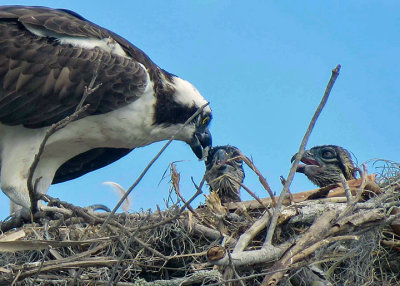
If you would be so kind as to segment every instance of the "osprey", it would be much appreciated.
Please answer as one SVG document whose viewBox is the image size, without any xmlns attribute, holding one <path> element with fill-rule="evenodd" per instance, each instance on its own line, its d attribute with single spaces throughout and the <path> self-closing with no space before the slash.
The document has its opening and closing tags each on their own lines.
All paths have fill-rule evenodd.
<svg viewBox="0 0 400 286">
<path fill-rule="evenodd" d="M 240 188 L 245 176 L 243 168 L 243 161 L 239 158 L 240 152 L 237 148 L 229 145 L 219 146 L 211 148 L 205 161 L 206 169 L 205 178 L 210 187 L 210 191 L 215 192 L 219 197 L 222 203 L 236 202 L 240 202 Z"/>
<path fill-rule="evenodd" d="M 1 189 L 11 200 L 11 210 L 31 207 L 27 187 L 27 177 L 34 158 L 49 126 L 72 114 L 80 103 L 86 86 L 95 78 L 95 85 L 101 84 L 95 92 L 87 97 L 84 103 L 89 105 L 88 109 L 76 120 L 54 134 L 48 140 L 33 177 L 34 182 L 38 179 L 37 191 L 44 194 L 50 185 L 73 179 L 109 164 L 129 153 L 132 149 L 171 138 L 196 111 L 207 102 L 192 84 L 158 67 L 146 54 L 122 37 L 89 21 L 72 11 L 42 7 L 4 6 L 0 8 L 0 121 Z M 197 157 L 201 158 L 203 149 L 211 145 L 211 136 L 208 129 L 211 118 L 211 110 L 207 105 L 194 121 L 184 127 L 175 139 L 188 143 Z"/>
<path fill-rule="evenodd" d="M 339 146 L 333 145 L 323 145 L 321 146 L 317 146 L 305 151 L 301 160 L 304 164 L 299 164 L 296 171 L 300 173 L 304 173 L 313 183 L 320 187 L 328 186 L 332 184 L 341 183 L 340 174 L 342 173 L 346 180 L 350 180 L 355 179 L 355 173 L 357 169 L 352 160 L 349 152 L 345 149 Z M 296 154 L 295 154 L 290 161 L 294 162 Z"/>
</svg>

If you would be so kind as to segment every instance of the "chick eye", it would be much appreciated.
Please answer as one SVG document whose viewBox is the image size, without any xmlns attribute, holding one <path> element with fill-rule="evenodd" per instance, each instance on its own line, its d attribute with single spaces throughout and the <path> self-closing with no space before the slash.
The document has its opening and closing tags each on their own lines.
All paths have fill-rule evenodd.
<svg viewBox="0 0 400 286">
<path fill-rule="evenodd" d="M 201 123 L 203 125 L 207 125 L 209 123 L 210 119 L 210 117 L 208 116 L 204 118 Z"/>
<path fill-rule="evenodd" d="M 330 151 L 326 150 L 328 151 L 323 151 L 322 156 L 323 158 L 327 158 L 329 159 L 334 157 L 334 153 L 331 151 Z"/>
</svg>

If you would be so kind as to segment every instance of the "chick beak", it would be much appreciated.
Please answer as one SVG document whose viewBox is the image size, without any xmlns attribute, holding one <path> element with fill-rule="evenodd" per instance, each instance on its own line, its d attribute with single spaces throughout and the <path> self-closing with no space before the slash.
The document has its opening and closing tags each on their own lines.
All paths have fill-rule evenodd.
<svg viewBox="0 0 400 286">
<path fill-rule="evenodd" d="M 303 155 L 300 159 L 300 162 L 302 162 L 305 164 L 299 164 L 297 167 L 296 172 L 303 173 L 304 173 L 305 167 L 308 165 L 313 165 L 320 166 L 320 164 L 314 159 L 309 151 L 305 151 Z M 291 163 L 293 163 L 296 158 L 296 156 L 299 154 L 297 153 L 291 157 Z"/>
</svg>

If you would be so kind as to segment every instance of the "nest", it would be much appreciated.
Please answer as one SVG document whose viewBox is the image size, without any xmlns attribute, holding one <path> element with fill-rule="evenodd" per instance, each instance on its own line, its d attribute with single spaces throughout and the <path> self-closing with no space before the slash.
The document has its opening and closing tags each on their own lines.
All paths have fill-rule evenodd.
<svg viewBox="0 0 400 286">
<path fill-rule="evenodd" d="M 49 205 L 57 206 L 59 211 L 37 218 L 37 223 L 30 224 L 5 232 L 0 237 L 0 285 L 229 285 L 353 285 L 400 285 L 400 258 L 400 203 L 398 190 L 399 164 L 390 163 L 390 168 L 386 168 L 376 181 L 381 187 L 376 186 L 374 176 L 366 176 L 342 186 L 331 187 L 328 191 L 324 188 L 289 196 L 284 201 L 275 225 L 273 225 L 274 199 L 263 199 L 222 205 L 217 196 L 212 193 L 207 197 L 206 205 L 193 209 L 188 201 L 182 201 L 164 211 L 115 214 L 111 219 L 107 219 L 108 213 L 94 213 L 48 197 Z M 172 184 L 177 189 L 179 179 Z"/>
</svg>

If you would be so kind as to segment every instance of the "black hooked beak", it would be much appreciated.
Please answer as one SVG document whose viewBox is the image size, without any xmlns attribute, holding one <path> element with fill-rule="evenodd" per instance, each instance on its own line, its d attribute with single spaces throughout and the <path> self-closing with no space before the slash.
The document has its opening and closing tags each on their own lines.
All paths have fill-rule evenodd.
<svg viewBox="0 0 400 286">
<path fill-rule="evenodd" d="M 293 163 L 298 153 L 297 153 L 293 155 L 291 159 L 291 163 Z M 300 160 L 301 162 L 301 157 Z"/>
<path fill-rule="evenodd" d="M 305 151 L 299 161 L 305 164 L 299 164 L 297 168 L 296 172 L 303 173 L 306 165 L 313 165 L 320 166 L 320 164 L 313 158 L 311 153 L 309 151 Z M 298 153 L 295 153 L 291 159 L 291 164 L 294 161 Z"/>
<path fill-rule="evenodd" d="M 203 149 L 207 148 L 212 146 L 212 137 L 207 127 L 202 130 L 199 130 L 195 131 L 191 141 L 189 144 L 191 148 L 194 153 L 199 159 L 203 159 Z"/>
<path fill-rule="evenodd" d="M 298 164 L 296 171 L 296 172 L 303 173 L 304 173 L 304 168 L 305 166 L 301 164 Z M 291 159 L 291 163 L 293 163 L 295 161 L 296 157 L 299 154 L 297 153 L 293 155 Z M 306 150 L 303 154 L 303 156 L 301 157 L 299 162 L 302 162 L 303 159 L 306 155 Z"/>
<path fill-rule="evenodd" d="M 312 158 L 312 156 L 308 150 L 305 150 L 302 157 L 300 158 L 300 162 L 302 162 L 307 163 L 302 160 L 308 160 L 306 159 Z M 291 159 L 291 163 L 293 163 L 295 159 L 298 154 L 299 153 L 297 153 L 293 155 Z"/>
</svg>

